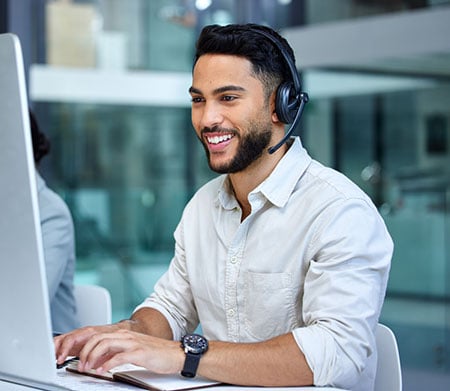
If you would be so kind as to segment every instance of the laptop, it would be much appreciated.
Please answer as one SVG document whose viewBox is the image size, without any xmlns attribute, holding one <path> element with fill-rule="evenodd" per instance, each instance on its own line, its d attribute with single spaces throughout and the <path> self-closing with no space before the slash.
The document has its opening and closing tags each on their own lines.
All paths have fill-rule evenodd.
<svg viewBox="0 0 450 391">
<path fill-rule="evenodd" d="M 0 380 L 32 386 L 48 390 L 65 389 L 56 385 L 56 368 L 42 244 L 34 164 L 22 54 L 19 40 L 17 36 L 8 33 L 0 35 L 0 214 L 0 351 Z"/>
</svg>

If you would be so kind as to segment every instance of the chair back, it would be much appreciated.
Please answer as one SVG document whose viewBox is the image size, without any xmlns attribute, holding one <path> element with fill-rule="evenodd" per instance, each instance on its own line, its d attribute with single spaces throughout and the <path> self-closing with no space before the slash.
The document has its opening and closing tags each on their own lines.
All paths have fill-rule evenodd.
<svg viewBox="0 0 450 391">
<path fill-rule="evenodd" d="M 402 379 L 400 357 L 396 337 L 390 328 L 382 324 L 378 324 L 376 331 L 376 343 L 378 352 L 377 371 L 375 379 L 375 386 L 374 391 L 402 391 Z"/>
<path fill-rule="evenodd" d="M 112 320 L 112 309 L 110 293 L 106 288 L 96 285 L 75 285 L 75 291 L 74 291 L 77 307 L 77 315 L 81 326 L 110 324 Z"/>
</svg>

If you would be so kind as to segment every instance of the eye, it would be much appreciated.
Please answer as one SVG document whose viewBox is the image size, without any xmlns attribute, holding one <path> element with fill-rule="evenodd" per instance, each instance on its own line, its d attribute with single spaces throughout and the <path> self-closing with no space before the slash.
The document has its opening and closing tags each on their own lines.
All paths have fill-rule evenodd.
<svg viewBox="0 0 450 391">
<path fill-rule="evenodd" d="M 223 95 L 221 99 L 226 102 L 230 102 L 235 100 L 236 99 L 238 98 L 236 96 L 228 95 Z"/>
<path fill-rule="evenodd" d="M 193 96 L 191 100 L 191 102 L 195 104 L 196 103 L 200 103 L 204 101 L 205 100 L 201 97 L 197 97 Z"/>
</svg>

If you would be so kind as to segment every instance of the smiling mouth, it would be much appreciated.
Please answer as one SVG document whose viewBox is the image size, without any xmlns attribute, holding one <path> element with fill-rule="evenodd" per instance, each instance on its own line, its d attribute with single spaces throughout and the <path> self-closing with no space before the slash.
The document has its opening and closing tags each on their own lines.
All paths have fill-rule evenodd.
<svg viewBox="0 0 450 391">
<path fill-rule="evenodd" d="M 205 136 L 208 143 L 211 144 L 216 145 L 229 140 L 234 136 L 231 134 L 223 134 L 225 135 L 221 135 L 209 136 L 207 135 Z"/>
</svg>

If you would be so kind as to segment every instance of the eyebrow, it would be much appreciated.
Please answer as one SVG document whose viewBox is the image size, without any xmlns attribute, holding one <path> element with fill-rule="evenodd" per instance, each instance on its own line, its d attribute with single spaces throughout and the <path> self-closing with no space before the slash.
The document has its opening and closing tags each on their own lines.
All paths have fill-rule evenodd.
<svg viewBox="0 0 450 391">
<path fill-rule="evenodd" d="M 225 92 L 234 91 L 246 91 L 245 88 L 238 86 L 232 85 L 228 85 L 226 86 L 220 87 L 214 90 L 212 94 L 217 95 Z M 189 93 L 198 94 L 202 95 L 202 91 L 192 86 L 189 89 Z"/>
</svg>

